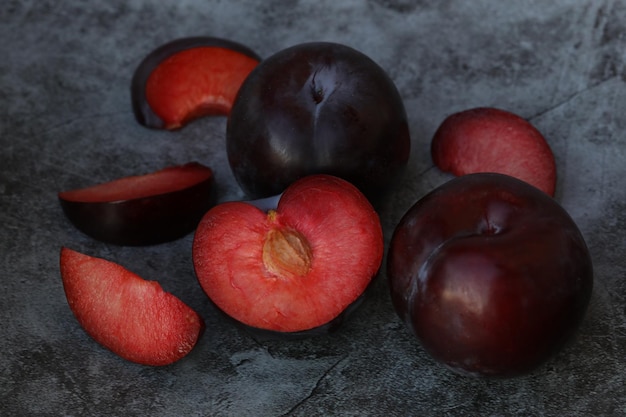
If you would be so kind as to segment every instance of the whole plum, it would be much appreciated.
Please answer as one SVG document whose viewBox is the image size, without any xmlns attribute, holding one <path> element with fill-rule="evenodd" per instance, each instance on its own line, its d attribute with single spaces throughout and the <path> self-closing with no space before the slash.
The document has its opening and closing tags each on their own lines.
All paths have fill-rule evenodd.
<svg viewBox="0 0 626 417">
<path fill-rule="evenodd" d="M 562 348 L 578 328 L 584 316 L 592 293 L 593 279 L 592 261 L 582 234 L 568 213 L 550 196 L 525 182 L 503 174 L 479 173 L 465 175 L 451 180 L 420 199 L 404 216 L 394 231 L 389 250 L 388 273 L 392 299 L 396 310 L 431 356 L 459 373 L 475 375 L 509 377 L 530 372 Z"/>
<path fill-rule="evenodd" d="M 325 42 L 313 42 L 296 45 L 283 50 L 263 60 L 249 75 L 240 88 L 227 122 L 227 149 L 228 159 L 236 180 L 251 197 L 260 198 L 281 193 L 286 187 L 299 178 L 313 174 L 328 174 L 340 177 L 354 184 L 372 201 L 383 195 L 409 159 L 410 139 L 406 113 L 402 99 L 393 82 L 384 70 L 368 56 L 350 47 L 341 44 Z"/>
</svg>

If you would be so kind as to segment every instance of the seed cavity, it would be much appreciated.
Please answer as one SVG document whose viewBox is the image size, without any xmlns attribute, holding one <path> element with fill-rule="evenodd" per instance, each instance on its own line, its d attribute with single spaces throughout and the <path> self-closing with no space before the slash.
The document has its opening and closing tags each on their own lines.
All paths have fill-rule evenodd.
<svg viewBox="0 0 626 417">
<path fill-rule="evenodd" d="M 306 275 L 311 270 L 312 256 L 312 250 L 306 238 L 299 232 L 293 229 L 281 227 L 275 227 L 270 230 L 266 236 L 263 248 L 263 262 L 267 270 L 278 277 L 287 278 L 295 276 L 302 277 Z"/>
</svg>

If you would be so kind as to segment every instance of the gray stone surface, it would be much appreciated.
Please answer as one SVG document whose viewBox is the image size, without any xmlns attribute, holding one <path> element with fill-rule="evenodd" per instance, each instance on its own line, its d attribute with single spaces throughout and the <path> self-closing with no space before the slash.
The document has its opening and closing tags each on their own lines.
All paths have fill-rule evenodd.
<svg viewBox="0 0 626 417">
<path fill-rule="evenodd" d="M 0 281 L 0 416 L 362 416 L 531 415 L 606 416 L 626 414 L 626 98 L 626 2 L 619 0 L 492 1 L 430 0 L 266 0 L 57 1 L 3 0 L 0 10 L 0 242 L 2 277 Z M 346 43 L 370 55 L 389 72 L 404 97 L 412 135 L 411 166 L 394 196 L 381 212 L 387 239 L 402 214 L 424 193 L 450 178 L 434 169 L 428 151 L 431 136 L 446 114 L 484 104 L 504 108 L 526 117 L 543 132 L 555 152 L 558 168 L 557 198 L 577 221 L 591 249 L 596 276 L 593 298 L 581 330 L 569 346 L 536 372 L 511 381 L 462 378 L 433 363 L 397 319 L 390 305 L 384 273 L 375 284 L 375 293 L 339 332 L 327 337 L 285 342 L 256 339 L 220 319 L 210 307 L 194 276 L 190 260 L 191 236 L 169 244 L 143 248 L 123 248 L 98 243 L 80 234 L 63 218 L 56 192 L 198 159 L 216 169 L 220 201 L 243 198 L 229 171 L 224 152 L 225 118 L 206 118 L 176 133 L 146 130 L 135 123 L 130 109 L 129 80 L 136 65 L 149 50 L 174 38 L 193 35 L 212 35 L 240 41 L 265 56 L 293 44 L 316 39 Z M 96 344 L 80 328 L 65 302 L 57 259 L 62 245 L 118 262 L 146 278 L 157 280 L 206 318 L 207 331 L 192 354 L 170 367 L 152 368 L 128 363 Z"/>
</svg>

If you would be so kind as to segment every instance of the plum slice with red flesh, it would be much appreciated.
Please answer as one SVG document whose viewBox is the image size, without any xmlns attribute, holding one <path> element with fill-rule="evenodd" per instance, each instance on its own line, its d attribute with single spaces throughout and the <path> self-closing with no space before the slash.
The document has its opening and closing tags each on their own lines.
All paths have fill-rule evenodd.
<svg viewBox="0 0 626 417">
<path fill-rule="evenodd" d="M 515 114 L 504 110 L 487 107 L 478 107 L 455 113 L 447 117 L 438 128 L 432 140 L 431 149 L 433 161 L 441 170 L 452 173 L 457 176 L 473 173 L 490 172 L 510 175 L 531 184 L 552 196 L 554 195 L 556 183 L 556 169 L 554 155 L 543 135 L 530 122 Z"/>
<path fill-rule="evenodd" d="M 88 187 L 60 192 L 58 197 L 64 213 L 74 226 L 92 238 L 105 242 L 120 245 L 133 246 L 157 244 L 181 238 L 194 230 L 202 216 L 214 205 L 214 177 L 211 168 L 195 162 L 169 167 L 148 174 L 125 177 Z"/>
<path fill-rule="evenodd" d="M 240 86 L 245 78 L 260 61 L 260 57 L 248 47 L 230 40 L 212 37 L 191 37 L 174 40 L 157 48 L 146 56 L 136 69 L 131 82 L 131 97 L 134 114 L 137 121 L 146 127 L 171 130 L 180 128 L 194 119 L 209 115 L 228 115 Z"/>
<path fill-rule="evenodd" d="M 383 254 L 383 235 L 378 215 L 364 195 L 354 186 L 346 181 L 329 175 L 312 175 L 299 180 L 287 188 L 281 196 L 276 208 L 265 211 L 247 202 L 226 202 L 213 207 L 202 219 L 196 231 L 193 246 L 193 261 L 198 280 L 210 300 L 224 313 L 247 326 L 281 334 L 315 334 L 316 329 L 322 328 L 341 320 L 343 313 L 359 299 L 379 270 Z"/>
<path fill-rule="evenodd" d="M 60 270 L 67 301 L 78 322 L 90 337 L 106 348 L 128 361 L 151 366 L 162 366 L 176 362 L 188 354 L 196 344 L 204 329 L 204 323 L 201 317 L 191 308 L 174 295 L 163 290 L 157 282 L 146 280 L 116 263 L 100 258 L 94 257 L 63 247 L 60 256 Z"/>
</svg>

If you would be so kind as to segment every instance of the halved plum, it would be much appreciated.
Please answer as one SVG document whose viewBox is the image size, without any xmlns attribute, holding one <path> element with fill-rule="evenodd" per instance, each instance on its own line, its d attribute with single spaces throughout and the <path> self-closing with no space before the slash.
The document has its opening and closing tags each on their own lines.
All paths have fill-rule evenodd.
<svg viewBox="0 0 626 417">
<path fill-rule="evenodd" d="M 209 115 L 228 115 L 240 86 L 251 71 L 262 59 L 249 48 L 237 42 L 213 37 L 191 37 L 174 40 L 159 47 L 146 56 L 137 68 L 133 76 L 131 86 L 131 97 L 134 114 L 139 123 L 150 128 L 171 130 L 180 128 L 194 119 Z"/>
<path fill-rule="evenodd" d="M 215 206 L 202 219 L 196 231 L 193 246 L 194 268 L 200 284 L 209 298 L 222 312 L 251 329 L 264 335 L 309 336 L 336 330 L 347 313 L 357 305 L 380 267 L 383 255 L 383 236 L 380 222 L 377 214 L 367 199 L 355 186 L 340 178 L 327 175 L 312 175 L 299 180 L 293 184 L 281 195 L 276 209 L 263 210 L 273 201 L 264 201 L 258 206 L 245 202 L 228 202 Z"/>
<path fill-rule="evenodd" d="M 58 197 L 64 213 L 73 224 L 84 233 L 98 240 L 109 243 L 132 246 L 158 244 L 180 238 L 194 230 L 202 216 L 214 205 L 214 176 L 210 168 L 196 162 L 192 162 L 184 165 L 173 166 L 148 174 L 126 177 L 84 188 L 59 192 Z"/>
</svg>

